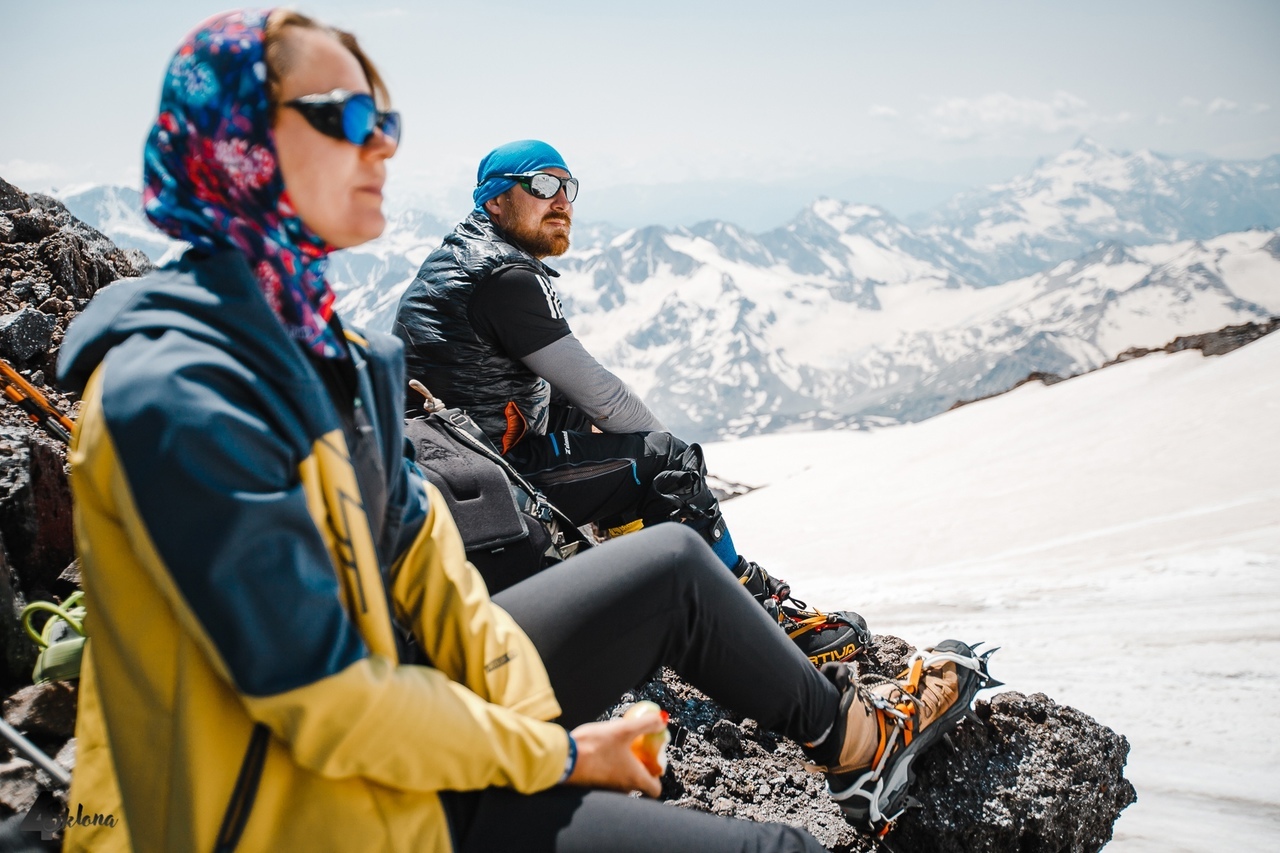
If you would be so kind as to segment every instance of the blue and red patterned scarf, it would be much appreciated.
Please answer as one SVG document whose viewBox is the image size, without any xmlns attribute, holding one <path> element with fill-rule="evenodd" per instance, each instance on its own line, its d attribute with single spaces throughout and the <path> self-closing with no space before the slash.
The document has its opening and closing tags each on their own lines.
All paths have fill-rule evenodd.
<svg viewBox="0 0 1280 853">
<path fill-rule="evenodd" d="M 158 116 L 144 149 L 144 208 L 149 219 L 164 232 L 208 253 L 235 248 L 248 259 L 268 303 L 291 336 L 322 358 L 343 358 L 347 351 L 329 326 L 335 295 L 324 278 L 331 246 L 303 223 L 291 205 L 279 170 L 270 116 L 263 33 L 269 11 L 231 11 L 211 18 L 196 28 L 175 53 L 164 80 Z"/>
</svg>

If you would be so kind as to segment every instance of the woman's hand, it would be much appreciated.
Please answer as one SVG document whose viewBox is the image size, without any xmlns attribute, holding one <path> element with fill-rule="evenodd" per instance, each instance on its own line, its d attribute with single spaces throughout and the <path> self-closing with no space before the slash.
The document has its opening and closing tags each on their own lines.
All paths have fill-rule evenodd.
<svg viewBox="0 0 1280 853">
<path fill-rule="evenodd" d="M 666 726 L 658 714 L 628 719 L 618 719 L 584 724 L 571 731 L 578 750 L 576 765 L 565 784 L 610 789 L 625 792 L 637 790 L 651 797 L 657 797 L 661 791 L 660 779 L 651 775 L 631 750 L 631 744 L 638 736 L 658 732 Z"/>
</svg>

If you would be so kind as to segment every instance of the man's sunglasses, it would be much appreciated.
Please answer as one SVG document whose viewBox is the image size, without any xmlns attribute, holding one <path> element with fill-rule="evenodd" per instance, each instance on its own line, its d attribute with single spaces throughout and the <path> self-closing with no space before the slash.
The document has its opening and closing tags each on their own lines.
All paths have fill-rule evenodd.
<svg viewBox="0 0 1280 853">
<path fill-rule="evenodd" d="M 291 107 L 299 111 L 308 123 L 320 132 L 335 139 L 347 141 L 358 146 L 366 144 L 377 128 L 394 144 L 398 144 L 401 130 L 400 115 L 397 111 L 379 111 L 374 100 L 369 94 L 357 93 L 338 88 L 323 94 L 308 95 L 285 102 L 282 106 Z"/>
<path fill-rule="evenodd" d="M 566 200 L 571 203 L 576 199 L 579 185 L 578 180 L 572 177 L 562 178 L 555 175 L 543 172 L 531 172 L 520 174 L 504 174 L 499 177 L 515 181 L 533 196 L 544 200 L 554 198 L 561 188 L 565 190 Z"/>
</svg>

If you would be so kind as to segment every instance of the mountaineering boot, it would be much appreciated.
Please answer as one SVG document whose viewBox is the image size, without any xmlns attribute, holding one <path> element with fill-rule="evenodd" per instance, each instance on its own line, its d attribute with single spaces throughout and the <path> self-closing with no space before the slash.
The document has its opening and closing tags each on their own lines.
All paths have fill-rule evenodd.
<svg viewBox="0 0 1280 853">
<path fill-rule="evenodd" d="M 780 602 L 790 597 L 790 586 L 786 582 L 771 576 L 759 565 L 740 556 L 734 570 L 740 582 L 775 621 L 779 621 L 778 609 Z"/>
<path fill-rule="evenodd" d="M 871 635 L 863 618 L 853 611 L 835 611 L 828 613 L 809 609 L 805 603 L 791 597 L 791 588 L 786 582 L 771 576 L 759 565 L 740 557 L 735 570 L 742 584 L 806 655 L 815 666 L 852 659 L 860 651 L 870 645 Z"/>
<path fill-rule="evenodd" d="M 815 666 L 851 660 L 856 655 L 871 644 L 872 638 L 863 616 L 851 611 L 836 611 L 828 612 L 806 609 L 804 603 L 792 599 L 797 608 L 786 604 L 779 605 L 779 624 L 792 640 L 806 655 Z"/>
<path fill-rule="evenodd" d="M 843 691 L 833 728 L 815 744 L 805 745 L 804 751 L 827 776 L 829 791 L 850 824 L 883 837 L 912 800 L 907 793 L 915 775 L 912 765 L 917 757 L 956 726 L 960 718 L 969 713 L 974 696 L 983 687 L 996 685 L 987 672 L 987 659 L 994 649 L 980 656 L 969 646 L 957 640 L 948 640 L 914 655 L 908 668 L 895 679 L 873 676 L 858 677 L 848 664 L 826 664 L 820 671 Z"/>
</svg>

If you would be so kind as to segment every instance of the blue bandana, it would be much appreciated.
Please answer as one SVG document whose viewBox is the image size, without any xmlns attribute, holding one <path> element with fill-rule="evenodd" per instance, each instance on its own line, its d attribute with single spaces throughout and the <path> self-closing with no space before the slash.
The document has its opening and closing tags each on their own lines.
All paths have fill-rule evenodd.
<svg viewBox="0 0 1280 853">
<path fill-rule="evenodd" d="M 569 171 L 561 155 L 547 143 L 536 140 L 521 140 L 495 148 L 480 163 L 477 174 L 477 185 L 473 193 L 476 211 L 482 211 L 485 202 L 501 194 L 515 185 L 514 181 L 496 176 L 504 174 L 518 174 L 550 168 L 558 168 Z"/>
<path fill-rule="evenodd" d="M 163 86 L 158 116 L 144 150 L 144 206 L 147 217 L 162 231 L 209 253 L 236 248 L 246 257 L 271 308 L 290 335 L 319 356 L 342 359 L 347 352 L 329 325 L 335 296 L 324 277 L 331 247 L 304 224 L 291 206 L 278 166 L 269 112 L 263 39 L 267 11 L 240 11 L 221 14 L 202 23 L 179 48 L 171 62 Z"/>
</svg>

